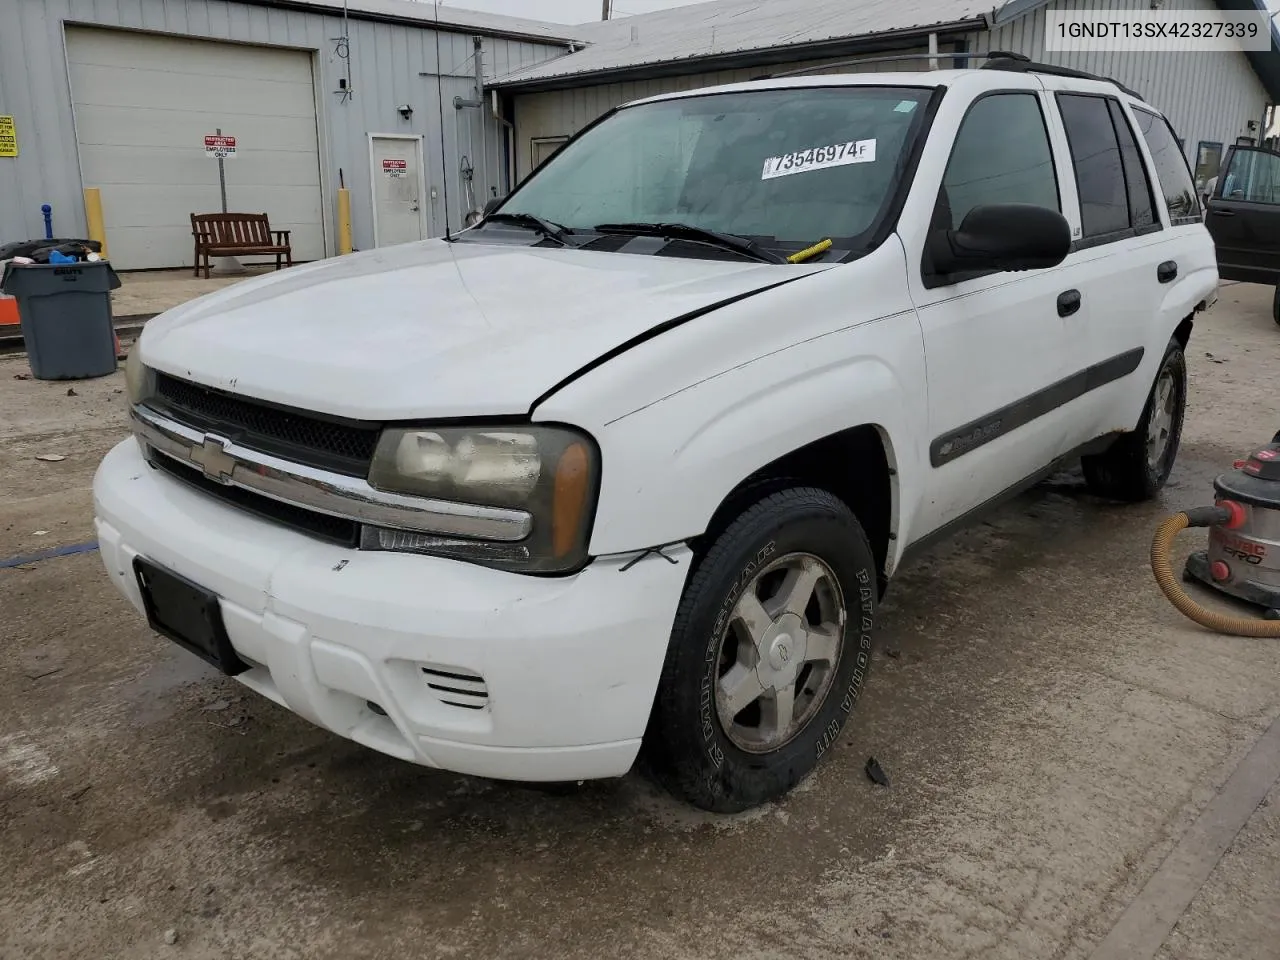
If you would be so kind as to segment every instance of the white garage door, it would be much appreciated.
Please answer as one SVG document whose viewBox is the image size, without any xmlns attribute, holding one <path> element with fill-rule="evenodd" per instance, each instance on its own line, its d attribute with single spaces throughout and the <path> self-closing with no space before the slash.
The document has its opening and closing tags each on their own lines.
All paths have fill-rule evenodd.
<svg viewBox="0 0 1280 960">
<path fill-rule="evenodd" d="M 294 260 L 320 259 L 324 253 L 316 112 L 311 57 L 308 52 L 90 28 L 67 28 L 67 44 L 83 185 L 100 188 L 111 259 L 118 269 L 193 266 L 190 214 L 221 212 L 217 161 L 206 156 L 202 138 L 218 129 L 237 139 L 237 155 L 225 161 L 229 212 L 267 213 L 273 229 L 291 229 Z"/>
</svg>

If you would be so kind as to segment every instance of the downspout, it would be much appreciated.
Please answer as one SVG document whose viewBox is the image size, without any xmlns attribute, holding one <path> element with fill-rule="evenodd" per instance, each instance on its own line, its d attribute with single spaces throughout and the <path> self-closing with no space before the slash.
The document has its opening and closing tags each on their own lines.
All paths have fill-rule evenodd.
<svg viewBox="0 0 1280 960">
<path fill-rule="evenodd" d="M 483 39 L 478 36 L 473 37 L 477 99 L 480 106 L 476 113 L 480 128 L 481 149 L 479 154 L 483 159 L 482 168 L 484 172 L 484 185 L 486 189 L 491 185 L 489 169 L 489 157 L 487 147 L 487 123 L 483 108 L 485 97 L 485 84 L 483 68 Z M 487 197 L 482 201 L 477 197 L 476 204 L 478 208 L 483 208 L 488 201 Z"/>
<path fill-rule="evenodd" d="M 929 67 L 930 71 L 939 69 L 937 56 L 938 54 L 938 37 L 936 33 L 930 33 L 928 37 Z"/>
<path fill-rule="evenodd" d="M 516 130 L 514 124 L 502 116 L 500 109 L 499 92 L 494 88 L 491 92 L 491 107 L 492 117 L 505 127 L 508 132 L 508 160 L 506 189 L 502 191 L 502 196 L 510 193 L 513 188 L 516 175 Z"/>
</svg>

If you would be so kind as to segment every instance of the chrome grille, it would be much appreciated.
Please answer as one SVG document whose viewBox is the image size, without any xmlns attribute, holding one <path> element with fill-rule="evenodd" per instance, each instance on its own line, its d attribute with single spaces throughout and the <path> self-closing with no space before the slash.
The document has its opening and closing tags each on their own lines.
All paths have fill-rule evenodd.
<svg viewBox="0 0 1280 960">
<path fill-rule="evenodd" d="M 249 399 L 200 385 L 162 373 L 156 373 L 156 401 L 175 419 L 195 429 L 212 432 L 236 441 L 245 447 L 279 455 L 293 461 L 351 476 L 366 477 L 379 437 L 380 425 L 347 421 Z"/>
<path fill-rule="evenodd" d="M 160 452 L 152 450 L 150 460 L 157 468 L 212 497 L 296 531 L 333 543 L 350 547 L 358 546 L 360 526 L 351 520 L 327 515 L 262 496 L 241 488 L 222 484 L 208 479 L 200 472 Z"/>
</svg>

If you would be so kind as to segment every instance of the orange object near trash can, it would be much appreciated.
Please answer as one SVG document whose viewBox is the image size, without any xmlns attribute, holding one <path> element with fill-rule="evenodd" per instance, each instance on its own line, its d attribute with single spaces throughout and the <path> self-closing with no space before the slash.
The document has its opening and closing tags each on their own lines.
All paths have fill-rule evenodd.
<svg viewBox="0 0 1280 960">
<path fill-rule="evenodd" d="M 20 321 L 16 299 L 0 294 L 0 327 L 8 325 L 19 325 Z"/>
</svg>

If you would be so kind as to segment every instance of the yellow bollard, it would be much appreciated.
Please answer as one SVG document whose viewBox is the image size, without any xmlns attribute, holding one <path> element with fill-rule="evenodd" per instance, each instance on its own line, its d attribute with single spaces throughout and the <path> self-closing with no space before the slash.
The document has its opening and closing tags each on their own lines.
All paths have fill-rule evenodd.
<svg viewBox="0 0 1280 960">
<path fill-rule="evenodd" d="M 88 239 L 101 243 L 101 255 L 103 259 L 109 259 L 109 255 L 105 231 L 105 224 L 100 192 L 99 188 L 85 188 L 83 192 L 87 227 Z"/>
<path fill-rule="evenodd" d="M 350 254 L 353 248 L 352 237 L 350 195 L 349 189 L 341 188 L 338 191 L 338 221 L 339 243 L 339 254 Z"/>
</svg>

